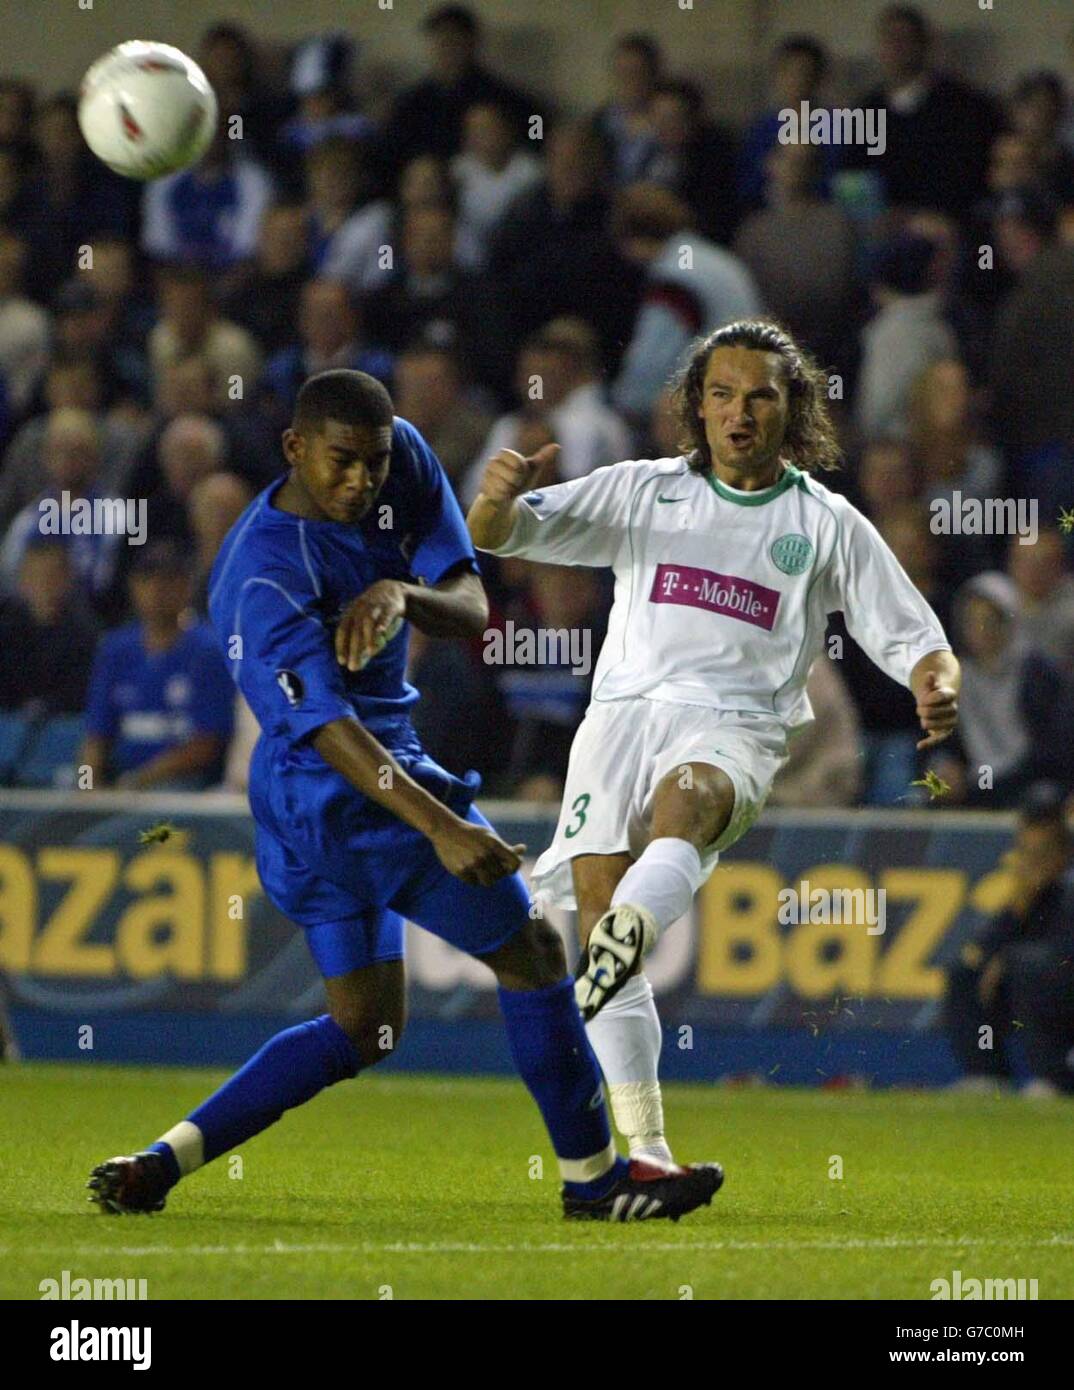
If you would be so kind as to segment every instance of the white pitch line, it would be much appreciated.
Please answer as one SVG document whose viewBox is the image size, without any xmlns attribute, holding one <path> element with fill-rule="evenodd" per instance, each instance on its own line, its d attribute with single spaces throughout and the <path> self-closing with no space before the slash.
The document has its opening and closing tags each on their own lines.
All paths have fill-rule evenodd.
<svg viewBox="0 0 1074 1390">
<path fill-rule="evenodd" d="M 574 1243 L 558 1242 L 503 1244 L 452 1242 L 410 1243 L 406 1242 L 345 1244 L 328 1242 L 289 1244 L 278 1240 L 266 1245 L 142 1246 L 68 1246 L 0 1247 L 0 1255 L 98 1256 L 117 1255 L 133 1257 L 243 1255 L 368 1254 L 569 1254 L 612 1253 L 621 1256 L 628 1248 L 623 1243 L 597 1242 Z M 979 1247 L 1037 1249 L 1074 1247 L 1074 1234 L 1056 1235 L 1043 1239 L 998 1238 L 978 1237 L 841 1239 L 809 1241 L 753 1241 L 647 1242 L 634 1248 L 640 1253 L 655 1251 L 679 1253 L 733 1251 L 881 1250 Z"/>
</svg>

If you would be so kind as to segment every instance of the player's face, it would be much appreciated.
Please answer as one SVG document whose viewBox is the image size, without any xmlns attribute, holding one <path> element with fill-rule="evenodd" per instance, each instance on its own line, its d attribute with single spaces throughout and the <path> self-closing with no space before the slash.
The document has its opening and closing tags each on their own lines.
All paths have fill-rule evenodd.
<svg viewBox="0 0 1074 1390">
<path fill-rule="evenodd" d="M 392 429 L 390 424 L 382 427 L 349 424 L 329 419 L 320 431 L 305 436 L 289 430 L 285 438 L 285 450 L 294 470 L 294 476 L 321 518 L 352 525 L 360 522 L 371 509 L 388 476 L 390 462 Z"/>
<path fill-rule="evenodd" d="M 765 479 L 775 471 L 787 428 L 789 404 L 788 391 L 781 375 L 779 356 L 738 346 L 714 349 L 707 364 L 698 411 L 717 474 L 727 482 Z"/>
</svg>

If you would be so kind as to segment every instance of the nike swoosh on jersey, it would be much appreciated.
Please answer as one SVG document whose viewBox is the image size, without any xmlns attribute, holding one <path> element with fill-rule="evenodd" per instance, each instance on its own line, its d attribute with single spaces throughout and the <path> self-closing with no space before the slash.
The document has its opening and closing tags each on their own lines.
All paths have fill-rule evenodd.
<svg viewBox="0 0 1074 1390">
<path fill-rule="evenodd" d="M 674 498 L 668 498 L 658 494 L 657 502 L 662 503 L 672 503 L 684 501 L 688 499 Z"/>
</svg>

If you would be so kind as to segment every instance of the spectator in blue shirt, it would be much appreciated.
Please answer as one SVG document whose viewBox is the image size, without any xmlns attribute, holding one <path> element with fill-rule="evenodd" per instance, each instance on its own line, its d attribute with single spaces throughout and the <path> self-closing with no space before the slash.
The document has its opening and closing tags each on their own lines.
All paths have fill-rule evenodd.
<svg viewBox="0 0 1074 1390">
<path fill-rule="evenodd" d="M 241 153 L 241 142 L 229 140 L 226 116 L 222 114 L 213 140 L 205 156 L 195 166 L 180 173 L 154 181 L 146 189 L 143 206 L 142 250 L 159 261 L 195 263 L 211 271 L 227 272 L 254 258 L 262 217 L 273 199 L 272 179 L 260 165 Z"/>
<path fill-rule="evenodd" d="M 142 552 L 132 571 L 130 589 L 137 620 L 105 636 L 99 647 L 91 680 L 85 721 L 86 735 L 77 761 L 91 769 L 94 789 L 109 785 L 135 789 L 195 790 L 219 782 L 224 754 L 232 732 L 234 693 L 226 665 L 207 626 L 185 624 L 191 601 L 192 582 L 188 557 L 173 542 L 154 542 Z"/>
</svg>

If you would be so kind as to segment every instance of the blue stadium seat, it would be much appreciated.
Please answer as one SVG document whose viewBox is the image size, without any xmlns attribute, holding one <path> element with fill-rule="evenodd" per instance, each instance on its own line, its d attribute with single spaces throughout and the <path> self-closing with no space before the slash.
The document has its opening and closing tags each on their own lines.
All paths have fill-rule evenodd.
<svg viewBox="0 0 1074 1390">
<path fill-rule="evenodd" d="M 25 750 L 34 722 L 24 715 L 16 712 L 0 711 L 0 785 L 11 785 L 15 778 L 15 771 Z"/>
<path fill-rule="evenodd" d="M 73 786 L 75 760 L 83 735 L 83 721 L 81 716 L 56 716 L 42 722 L 30 744 L 19 761 L 16 774 L 17 785 L 27 787 L 49 788 Z"/>
</svg>

